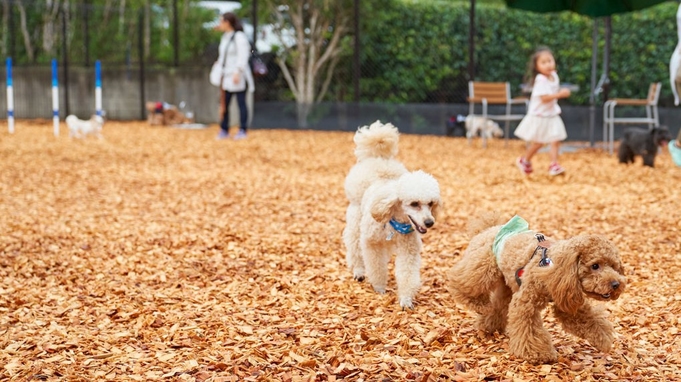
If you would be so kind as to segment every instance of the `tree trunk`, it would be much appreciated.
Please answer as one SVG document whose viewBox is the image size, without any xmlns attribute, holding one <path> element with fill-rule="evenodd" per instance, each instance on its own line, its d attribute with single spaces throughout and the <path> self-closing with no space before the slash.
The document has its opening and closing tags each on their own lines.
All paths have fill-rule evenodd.
<svg viewBox="0 0 681 382">
<path fill-rule="evenodd" d="M 299 127 L 304 128 L 308 127 L 308 118 L 313 109 L 314 105 L 322 100 L 327 92 L 331 79 L 341 51 L 340 40 L 346 30 L 345 24 L 348 18 L 338 9 L 327 9 L 312 1 L 300 0 L 290 1 L 288 15 L 290 20 L 290 24 L 286 22 L 283 14 L 276 8 L 272 9 L 278 20 L 277 24 L 282 26 L 291 25 L 295 31 L 296 45 L 292 48 L 284 46 L 282 54 L 277 57 L 277 62 L 297 104 L 297 117 Z M 329 39 L 327 33 L 333 31 Z M 283 33 L 279 32 L 280 38 Z"/>
<path fill-rule="evenodd" d="M 308 118 L 313 109 L 313 105 L 311 103 L 307 103 L 297 102 L 296 107 L 297 105 L 297 115 L 298 127 L 302 129 L 307 129 L 309 125 L 308 122 Z"/>
<path fill-rule="evenodd" d="M 23 36 L 26 51 L 29 62 L 33 63 L 35 60 L 34 50 L 31 42 L 30 35 L 28 30 L 26 16 L 26 12 L 22 3 L 18 1 L 17 5 L 19 10 L 20 16 L 21 31 Z"/>
<path fill-rule="evenodd" d="M 126 1 L 124 0 L 120 0 L 119 7 L 119 35 L 122 35 L 125 30 L 125 15 Z"/>
<path fill-rule="evenodd" d="M 149 58 L 150 54 L 151 46 L 151 5 L 150 0 L 146 0 L 144 7 L 144 57 L 145 59 Z"/>
</svg>

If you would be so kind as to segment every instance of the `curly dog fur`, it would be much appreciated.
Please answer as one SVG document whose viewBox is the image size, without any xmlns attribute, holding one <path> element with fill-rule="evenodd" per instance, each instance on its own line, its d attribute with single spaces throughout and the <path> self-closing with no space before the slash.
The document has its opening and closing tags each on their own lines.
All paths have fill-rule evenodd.
<svg viewBox="0 0 681 382">
<path fill-rule="evenodd" d="M 382 124 L 378 121 L 371 125 L 359 128 L 354 137 L 356 162 L 345 179 L 345 189 L 349 204 L 346 213 L 346 226 L 343 233 L 347 263 L 355 279 L 361 281 L 366 277 L 376 291 L 382 294 L 387 290 L 388 264 L 392 254 L 396 252 L 395 273 L 399 302 L 402 308 L 413 308 L 413 300 L 420 286 L 421 238 L 434 223 L 441 206 L 439 185 L 432 176 L 422 171 L 409 172 L 396 158 L 399 135 L 398 130 L 391 124 Z M 412 228 L 414 232 L 398 234 L 391 224 L 391 220 Z"/>
<path fill-rule="evenodd" d="M 623 135 L 618 151 L 618 158 L 620 163 L 633 163 L 636 156 L 642 156 L 644 166 L 654 167 L 654 163 L 659 147 L 666 146 L 671 139 L 670 132 L 666 126 L 661 126 L 650 129 L 645 129 L 636 127 L 632 127 L 625 129 Z"/>
<path fill-rule="evenodd" d="M 553 263 L 548 266 L 540 266 L 538 256 L 532 256 L 538 246 L 538 240 L 531 230 L 508 237 L 497 259 L 492 249 L 495 238 L 504 223 L 497 214 L 485 214 L 469 222 L 469 233 L 472 238 L 462 258 L 448 271 L 449 289 L 456 300 L 479 313 L 477 324 L 479 329 L 489 332 L 505 332 L 509 337 L 510 354 L 535 363 L 556 362 L 557 354 L 548 331 L 543 327 L 541 312 L 549 303 L 553 301 L 553 314 L 567 332 L 585 339 L 602 352 L 610 351 L 614 338 L 614 330 L 603 309 L 590 304 L 590 299 L 602 301 L 617 299 L 625 288 L 626 281 L 618 252 L 614 245 L 604 238 L 596 235 L 585 235 L 557 241 L 546 238 L 551 244 L 546 253 Z M 516 280 L 516 272 L 524 267 L 520 284 Z"/>
</svg>

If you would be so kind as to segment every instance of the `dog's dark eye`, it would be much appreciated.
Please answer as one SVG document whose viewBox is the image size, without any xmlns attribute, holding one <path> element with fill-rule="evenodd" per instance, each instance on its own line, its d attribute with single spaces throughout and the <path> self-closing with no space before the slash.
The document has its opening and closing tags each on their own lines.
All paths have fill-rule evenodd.
<svg viewBox="0 0 681 382">
<path fill-rule="evenodd" d="M 599 268 L 599 264 L 595 263 L 597 264 L 592 264 L 591 268 L 594 270 L 598 270 Z"/>
<path fill-rule="evenodd" d="M 419 202 L 413 202 L 409 205 L 411 205 L 411 207 L 417 207 L 419 206 Z"/>
<path fill-rule="evenodd" d="M 434 202 L 431 201 L 428 205 L 430 206 L 428 207 L 433 207 L 434 203 Z"/>
</svg>

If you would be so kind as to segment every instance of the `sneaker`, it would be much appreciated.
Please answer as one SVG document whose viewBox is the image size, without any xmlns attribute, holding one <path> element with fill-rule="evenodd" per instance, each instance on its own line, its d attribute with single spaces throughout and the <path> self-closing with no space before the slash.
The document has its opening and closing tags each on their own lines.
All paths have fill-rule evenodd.
<svg viewBox="0 0 681 382">
<path fill-rule="evenodd" d="M 516 161 L 516 165 L 520 170 L 523 174 L 528 174 L 532 173 L 533 169 L 532 168 L 531 162 L 526 161 L 523 157 L 518 157 Z"/>
<path fill-rule="evenodd" d="M 228 139 L 230 138 L 229 133 L 223 130 L 220 130 L 219 134 L 216 136 L 216 140 L 223 140 Z"/>
<path fill-rule="evenodd" d="M 247 137 L 247 133 L 243 130 L 241 130 L 235 135 L 234 140 L 240 140 L 248 138 Z"/>
<path fill-rule="evenodd" d="M 549 167 L 549 174 L 550 176 L 554 176 L 562 174 L 566 171 L 565 170 L 561 165 L 556 162 L 553 162 Z"/>
</svg>

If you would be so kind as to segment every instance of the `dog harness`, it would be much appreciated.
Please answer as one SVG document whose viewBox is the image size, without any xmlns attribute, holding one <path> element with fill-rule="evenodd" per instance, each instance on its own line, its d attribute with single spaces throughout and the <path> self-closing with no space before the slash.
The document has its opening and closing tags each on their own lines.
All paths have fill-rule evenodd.
<svg viewBox="0 0 681 382">
<path fill-rule="evenodd" d="M 528 223 L 522 218 L 515 214 L 507 223 L 502 226 L 500 230 L 495 237 L 492 248 L 492 249 L 498 264 L 505 242 L 511 237 L 523 233 L 530 232 Z"/>
<path fill-rule="evenodd" d="M 548 249 L 551 245 L 551 243 L 546 241 L 544 235 L 540 233 L 534 234 L 538 241 L 538 245 L 532 255 L 528 261 L 528 264 L 538 252 L 541 252 L 541 258 L 538 263 L 539 267 L 547 267 L 552 265 L 552 260 L 548 257 L 547 253 Z M 524 272 L 524 267 L 520 267 L 515 273 L 515 278 L 518 286 L 521 286 L 521 278 Z"/>
<path fill-rule="evenodd" d="M 405 235 L 414 232 L 414 229 L 411 223 L 401 223 L 396 220 L 392 217 L 389 223 L 394 230 L 394 232 L 391 232 L 386 238 L 386 240 L 390 241 L 396 232 L 397 233 L 403 234 Z"/>
<path fill-rule="evenodd" d="M 522 218 L 516 215 L 500 228 L 500 230 L 495 237 L 492 248 L 492 249 L 498 264 L 505 243 L 509 238 L 522 233 L 530 232 L 528 223 Z M 538 245 L 528 261 L 528 264 L 538 252 L 541 252 L 541 258 L 539 262 L 539 267 L 545 267 L 549 266 L 553 263 L 547 254 L 548 249 L 551 245 L 551 243 L 546 241 L 544 235 L 540 233 L 536 233 L 535 236 L 538 241 Z M 521 284 L 521 278 L 524 272 L 524 266 L 515 271 L 515 279 L 519 287 Z"/>
</svg>

